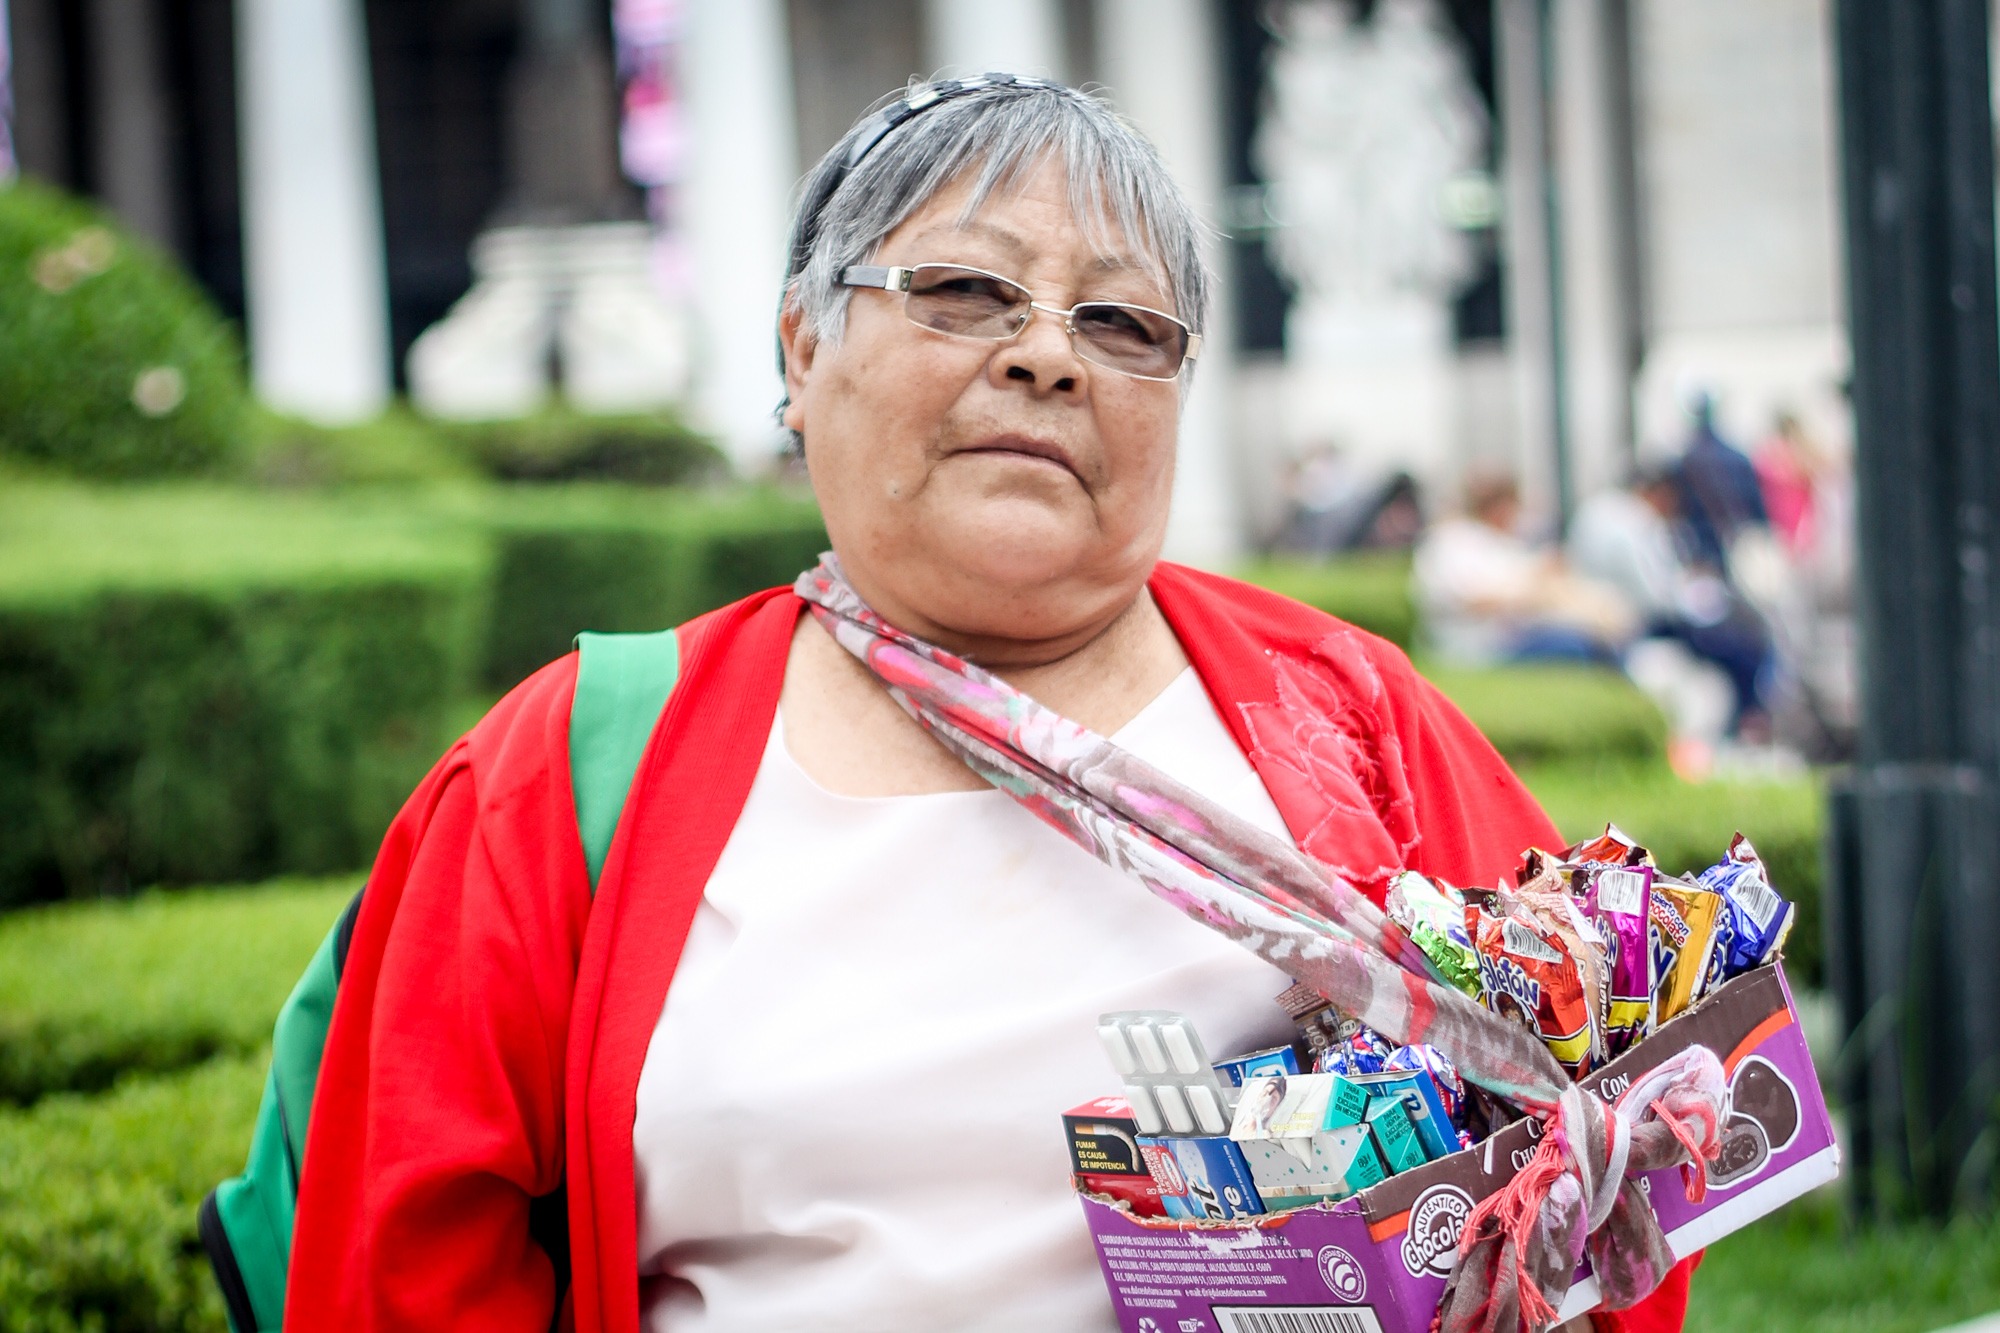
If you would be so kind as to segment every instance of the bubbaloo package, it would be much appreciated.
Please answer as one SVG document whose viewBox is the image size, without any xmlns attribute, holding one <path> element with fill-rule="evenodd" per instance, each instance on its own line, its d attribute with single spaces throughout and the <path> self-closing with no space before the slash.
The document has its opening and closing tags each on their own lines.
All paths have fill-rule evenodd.
<svg viewBox="0 0 2000 1333">
<path fill-rule="evenodd" d="M 1128 1333 L 1181 1329 L 1258 1333 L 1277 1328 L 1365 1333 L 1428 1333 L 1475 1208 L 1560 1139 L 1462 1075 L 1450 1052 L 1428 1043 L 1404 1046 L 1335 1009 L 1309 987 L 1293 986 L 1278 1002 L 1299 1027 L 1297 1044 L 1210 1062 L 1187 1019 L 1161 1011 L 1104 1015 L 1099 1031 L 1128 1096 L 1143 1095 L 1154 1110 L 1147 1127 L 1120 1097 L 1086 1104 L 1063 1118 L 1079 1192 L 1121 1328 Z M 1667 1071 L 1708 1060 L 1728 1089 L 1719 1134 L 1694 1190 L 1678 1165 L 1636 1179 L 1675 1257 L 1692 1253 L 1837 1175 L 1840 1156 L 1778 956 L 1794 912 L 1740 836 L 1714 865 L 1691 879 L 1664 874 L 1642 846 L 1610 827 L 1602 837 L 1563 851 L 1525 856 L 1515 885 L 1465 891 L 1413 875 L 1395 882 L 1388 914 L 1423 954 L 1409 965 L 1454 988 L 1476 966 L 1478 1003 L 1535 1033 L 1589 1095 L 1616 1107 L 1627 1092 L 1646 1099 Z M 1595 1307 L 1600 1293 L 1586 1259 L 1557 1310 L 1562 1321 Z M 1211 1099 L 1228 1118 L 1225 1132 L 1212 1132 Z"/>
</svg>

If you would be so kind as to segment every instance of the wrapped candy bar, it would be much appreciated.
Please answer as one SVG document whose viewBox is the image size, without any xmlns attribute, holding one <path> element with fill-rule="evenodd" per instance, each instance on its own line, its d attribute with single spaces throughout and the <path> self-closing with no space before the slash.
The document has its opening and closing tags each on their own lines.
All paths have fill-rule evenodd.
<svg viewBox="0 0 2000 1333">
<path fill-rule="evenodd" d="M 1595 1016 L 1580 964 L 1561 936 L 1542 928 L 1531 913 L 1513 911 L 1497 916 L 1481 908 L 1471 908 L 1469 918 L 1482 969 L 1482 1002 L 1492 1011 L 1517 1020 L 1538 1034 L 1563 1067 L 1576 1077 L 1592 1067 L 1598 1042 Z"/>
<path fill-rule="evenodd" d="M 1393 1049 L 1392 1045 L 1372 1029 L 1356 1022 L 1353 1031 L 1345 1040 L 1329 1046 L 1316 1055 L 1314 1072 L 1353 1076 L 1380 1072 Z"/>
<path fill-rule="evenodd" d="M 1608 951 L 1605 939 L 1594 923 L 1585 915 L 1577 898 L 1566 889 L 1548 893 L 1523 888 L 1513 895 L 1509 908 L 1517 916 L 1529 920 L 1544 937 L 1553 940 L 1576 965 L 1588 1007 L 1591 1037 L 1589 1061 L 1578 1074 L 1603 1063 L 1607 1056 L 1604 1033 L 1610 998 Z"/>
<path fill-rule="evenodd" d="M 1385 901 L 1388 915 L 1411 939 L 1429 961 L 1437 978 L 1476 998 L 1481 990 L 1478 954 L 1465 930 L 1463 901 L 1449 886 L 1437 884 L 1414 871 L 1403 871 L 1391 884 Z"/>
<path fill-rule="evenodd" d="M 1604 1025 L 1607 1055 L 1618 1055 L 1649 1033 L 1653 1027 L 1654 959 L 1649 937 L 1654 869 L 1647 865 L 1620 866 L 1598 862 L 1576 867 L 1573 881 L 1580 886 L 1580 908 L 1605 943 L 1608 978 Z"/>
<path fill-rule="evenodd" d="M 1607 824 L 1604 833 L 1597 838 L 1576 844 L 1563 853 L 1562 860 L 1573 866 L 1599 864 L 1616 867 L 1652 866 L 1653 862 L 1650 853 L 1624 833 L 1614 824 Z"/>
<path fill-rule="evenodd" d="M 1698 882 L 1722 895 L 1722 911 L 1729 929 L 1723 948 L 1719 980 L 1724 980 L 1769 961 L 1782 947 L 1795 919 L 1795 906 L 1772 889 L 1765 867 L 1746 837 L 1737 832 L 1724 859 L 1700 874 Z"/>
<path fill-rule="evenodd" d="M 1713 958 L 1723 896 L 1679 877 L 1656 874 L 1653 878 L 1649 926 L 1649 939 L 1654 961 L 1654 1022 L 1661 1025 L 1684 1011 L 1704 992 Z"/>
</svg>

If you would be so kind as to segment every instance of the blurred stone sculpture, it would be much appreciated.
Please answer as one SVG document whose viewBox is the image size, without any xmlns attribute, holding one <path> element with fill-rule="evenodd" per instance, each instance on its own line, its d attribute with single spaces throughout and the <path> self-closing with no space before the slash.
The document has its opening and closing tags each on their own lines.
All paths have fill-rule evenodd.
<svg viewBox="0 0 2000 1333">
<path fill-rule="evenodd" d="M 1450 437 L 1450 301 L 1472 272 L 1474 252 L 1443 206 L 1449 190 L 1485 166 L 1487 115 L 1434 0 L 1381 0 L 1365 23 L 1348 0 L 1294 0 L 1274 11 L 1278 43 L 1268 71 L 1265 111 L 1252 147 L 1276 223 L 1266 242 L 1275 265 L 1299 292 L 1287 328 L 1288 360 L 1295 369 L 1292 413 L 1295 436 L 1338 441 L 1363 463 L 1400 459 L 1427 481 L 1438 481 Z"/>
<path fill-rule="evenodd" d="M 474 243 L 472 289 L 412 345 L 407 365 L 412 396 L 423 410 L 442 416 L 476 419 L 514 416 L 533 411 L 548 399 L 558 381 L 566 402 L 584 412 L 615 413 L 664 407 L 681 397 L 688 379 L 688 342 L 683 315 L 661 293 L 652 228 L 640 220 L 619 174 L 618 98 L 611 60 L 592 5 L 583 0 L 523 0 L 524 47 L 510 89 L 510 188 L 493 226 Z M 655 2 L 640 16 L 669 37 L 677 18 L 677 5 Z M 640 100 L 658 112 L 663 69 L 626 72 L 645 83 Z M 667 181 L 654 172 L 641 178 L 657 207 Z M 631 168 L 634 140 L 627 134 L 622 145 Z"/>
</svg>

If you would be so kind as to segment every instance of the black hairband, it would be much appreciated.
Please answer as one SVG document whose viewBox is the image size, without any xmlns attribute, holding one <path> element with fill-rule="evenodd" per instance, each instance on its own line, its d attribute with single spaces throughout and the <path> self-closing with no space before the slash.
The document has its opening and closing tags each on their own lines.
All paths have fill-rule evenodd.
<svg viewBox="0 0 2000 1333">
<path fill-rule="evenodd" d="M 854 135 L 842 159 L 824 177 L 811 198 L 803 202 L 791 245 L 784 287 L 805 267 L 819 232 L 822 214 L 838 188 L 885 136 L 910 118 L 945 101 L 971 93 L 1007 86 L 1039 90 L 1061 90 L 1064 86 L 1047 80 L 1001 72 L 991 72 L 978 76 L 934 82 L 873 114 Z M 781 376 L 785 370 L 782 334 L 779 339 L 778 366 Z"/>
</svg>

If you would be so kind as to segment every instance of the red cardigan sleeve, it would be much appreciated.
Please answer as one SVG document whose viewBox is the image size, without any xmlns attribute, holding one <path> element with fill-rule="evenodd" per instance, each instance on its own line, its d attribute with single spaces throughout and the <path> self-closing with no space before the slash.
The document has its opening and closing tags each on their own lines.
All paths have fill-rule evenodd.
<svg viewBox="0 0 2000 1333">
<path fill-rule="evenodd" d="M 568 792 L 566 726 L 574 666 L 566 661 L 527 682 L 443 758 L 393 824 L 368 883 L 330 1028 L 312 1112 L 295 1223 L 285 1328 L 358 1331 L 472 1328 L 540 1333 L 549 1328 L 557 1299 L 552 1264 L 528 1234 L 529 1202 L 562 1183 L 565 1044 L 576 952 L 590 904 Z"/>
</svg>

